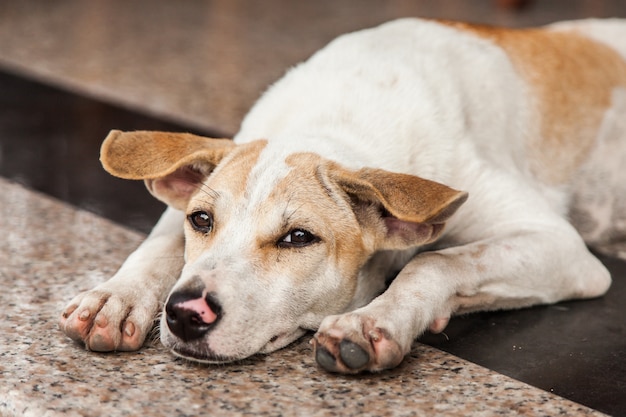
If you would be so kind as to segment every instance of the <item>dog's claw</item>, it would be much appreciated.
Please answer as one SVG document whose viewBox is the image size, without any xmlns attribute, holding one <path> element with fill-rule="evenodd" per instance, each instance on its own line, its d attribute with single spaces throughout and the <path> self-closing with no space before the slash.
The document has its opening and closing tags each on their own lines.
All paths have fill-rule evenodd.
<svg viewBox="0 0 626 417">
<path fill-rule="evenodd" d="M 348 340 L 344 340 L 340 342 L 340 347 L 339 351 L 341 359 L 345 365 L 349 368 L 354 370 L 358 370 L 362 368 L 367 365 L 370 360 L 369 354 L 365 350 L 355 343 Z"/>
<path fill-rule="evenodd" d="M 380 332 L 376 331 L 377 330 L 372 330 L 368 332 L 370 339 L 375 343 L 381 340 L 381 336 Z"/>
<path fill-rule="evenodd" d="M 131 337 L 134 335 L 135 331 L 135 327 L 133 323 L 131 322 L 127 322 L 124 327 L 124 332 L 127 337 Z"/>
<path fill-rule="evenodd" d="M 67 319 L 77 308 L 79 306 L 75 305 L 70 305 L 63 311 L 62 316 L 63 319 Z"/>
</svg>

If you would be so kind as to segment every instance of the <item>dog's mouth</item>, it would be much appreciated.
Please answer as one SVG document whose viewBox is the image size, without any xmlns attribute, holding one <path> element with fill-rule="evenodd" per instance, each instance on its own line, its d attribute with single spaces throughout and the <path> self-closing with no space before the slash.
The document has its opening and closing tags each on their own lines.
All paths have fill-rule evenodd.
<svg viewBox="0 0 626 417">
<path fill-rule="evenodd" d="M 266 345 L 265 345 L 260 349 L 259 353 L 269 353 L 282 348 L 288 345 L 297 340 L 305 334 L 307 330 L 302 328 L 298 328 L 291 332 L 282 333 L 271 338 Z"/>
<path fill-rule="evenodd" d="M 205 348 L 201 350 L 193 349 L 185 345 L 177 346 L 170 349 L 175 356 L 191 361 L 209 364 L 220 364 L 234 362 L 243 358 L 230 357 L 222 355 L 218 355 Z"/>
<path fill-rule="evenodd" d="M 237 356 L 217 354 L 211 350 L 207 345 L 192 345 L 180 343 L 176 343 L 170 347 L 171 352 L 176 356 L 184 359 L 196 362 L 210 364 L 221 364 L 239 361 L 247 358 L 257 353 L 266 354 L 282 348 L 288 345 L 303 336 L 308 331 L 302 328 L 298 328 L 291 332 L 287 332 L 274 336 L 259 350 L 248 355 Z"/>
</svg>

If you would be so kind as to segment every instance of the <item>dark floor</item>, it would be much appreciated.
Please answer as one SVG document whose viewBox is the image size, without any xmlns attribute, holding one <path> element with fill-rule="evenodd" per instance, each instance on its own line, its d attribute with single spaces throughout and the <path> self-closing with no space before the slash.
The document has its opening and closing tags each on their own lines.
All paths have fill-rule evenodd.
<svg viewBox="0 0 626 417">
<path fill-rule="evenodd" d="M 76 95 L 0 71 L 0 171 L 1 175 L 70 203 L 144 232 L 148 232 L 166 207 L 148 194 L 142 182 L 120 180 L 109 175 L 102 169 L 98 159 L 100 144 L 111 129 L 183 131 L 211 136 L 209 132 L 202 132 Z"/>
<path fill-rule="evenodd" d="M 443 335 L 425 335 L 421 341 L 532 385 L 615 416 L 626 415 L 626 305 L 626 263 L 611 259 L 602 259 L 615 276 L 614 284 L 608 295 L 598 300 L 572 302 L 517 311 L 475 314 L 453 319 Z M 134 130 L 139 129 L 182 131 L 194 131 L 188 128 L 59 90 L 6 73 L 0 74 L 0 175 L 141 231 L 148 231 L 165 207 L 148 195 L 142 183 L 119 180 L 108 176 L 100 167 L 98 160 L 99 145 L 110 129 Z M 211 131 L 194 133 L 211 135 Z"/>
</svg>

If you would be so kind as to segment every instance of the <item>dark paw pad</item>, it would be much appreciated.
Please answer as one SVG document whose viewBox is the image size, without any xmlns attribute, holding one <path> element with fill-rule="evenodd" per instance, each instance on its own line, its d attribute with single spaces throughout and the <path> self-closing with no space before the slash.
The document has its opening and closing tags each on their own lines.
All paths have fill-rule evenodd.
<svg viewBox="0 0 626 417">
<path fill-rule="evenodd" d="M 322 347 L 318 347 L 315 352 L 316 360 L 319 365 L 320 366 L 327 371 L 332 372 L 337 372 L 337 366 L 335 357 L 326 349 Z"/>
<path fill-rule="evenodd" d="M 351 369 L 356 370 L 362 368 L 369 363 L 370 357 L 367 351 L 366 351 L 358 345 L 352 342 L 347 340 L 343 340 L 340 344 L 340 353 L 341 359 L 346 366 Z"/>
</svg>

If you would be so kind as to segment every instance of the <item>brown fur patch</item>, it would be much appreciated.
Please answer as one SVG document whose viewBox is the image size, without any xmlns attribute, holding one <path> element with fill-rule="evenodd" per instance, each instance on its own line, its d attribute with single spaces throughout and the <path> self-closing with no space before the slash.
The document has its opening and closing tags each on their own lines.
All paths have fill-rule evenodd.
<svg viewBox="0 0 626 417">
<path fill-rule="evenodd" d="M 540 138 L 528 138 L 529 157 L 536 163 L 530 167 L 540 180 L 550 184 L 560 184 L 567 181 L 584 160 L 593 146 L 605 111 L 610 106 L 612 90 L 619 86 L 626 86 L 626 62 L 612 48 L 576 33 L 543 29 L 528 29 L 516 30 L 446 21 L 440 22 L 490 40 L 504 49 L 515 68 L 531 87 L 532 96 L 536 98 L 536 114 L 540 119 Z"/>
<path fill-rule="evenodd" d="M 219 188 L 221 183 L 225 183 L 224 187 L 231 193 L 233 197 L 237 198 L 243 195 L 247 188 L 250 173 L 258 160 L 261 153 L 267 144 L 267 140 L 259 140 L 248 143 L 239 145 L 228 155 L 228 159 L 225 159 L 220 167 L 220 175 L 215 177 L 215 181 L 211 181 L 214 188 Z"/>
</svg>

